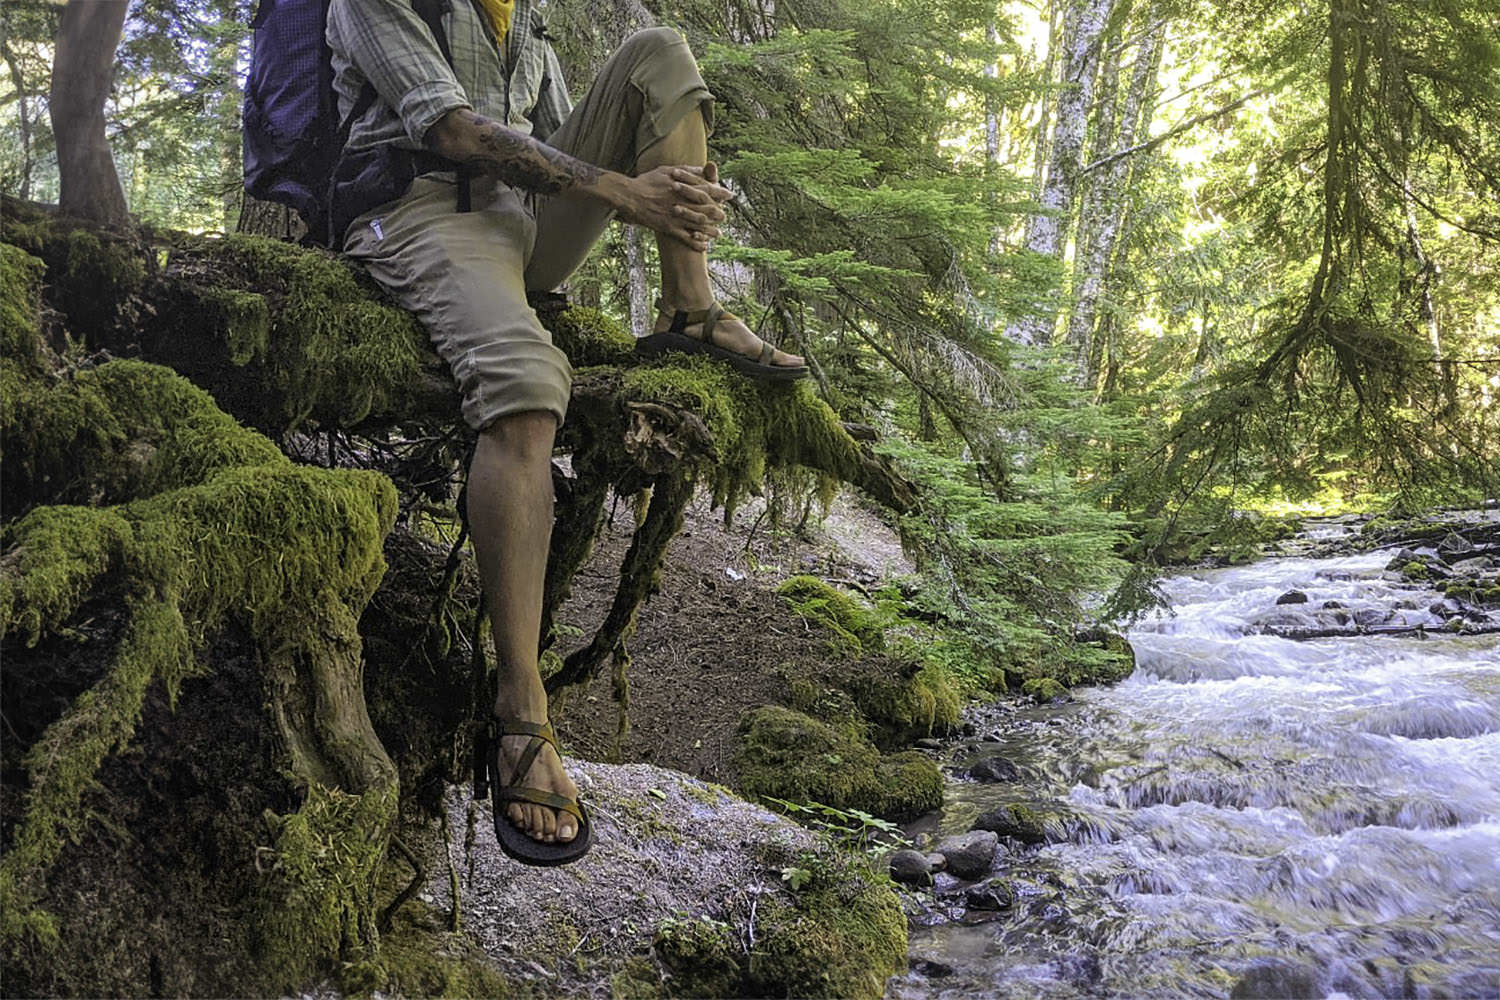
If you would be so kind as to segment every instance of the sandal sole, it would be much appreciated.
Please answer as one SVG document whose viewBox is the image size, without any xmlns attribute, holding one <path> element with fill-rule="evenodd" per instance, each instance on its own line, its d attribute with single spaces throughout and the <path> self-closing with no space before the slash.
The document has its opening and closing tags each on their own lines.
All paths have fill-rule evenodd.
<svg viewBox="0 0 1500 1000">
<path fill-rule="evenodd" d="M 780 366 L 763 364 L 746 356 L 686 335 L 665 331 L 651 334 L 637 341 L 635 351 L 640 356 L 652 358 L 673 350 L 689 354 L 702 354 L 727 363 L 742 373 L 761 381 L 785 382 L 801 380 L 810 377 L 811 373 L 807 366 Z"/>
</svg>

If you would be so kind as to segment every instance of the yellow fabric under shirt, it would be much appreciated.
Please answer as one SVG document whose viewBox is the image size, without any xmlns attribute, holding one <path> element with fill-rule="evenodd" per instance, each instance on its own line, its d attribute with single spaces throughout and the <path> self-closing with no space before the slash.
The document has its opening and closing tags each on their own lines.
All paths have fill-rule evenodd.
<svg viewBox="0 0 1500 1000">
<path fill-rule="evenodd" d="M 497 42 L 503 45 L 512 21 L 515 4 L 515 0 L 479 0 L 479 4 L 485 11 L 491 22 Z"/>
</svg>

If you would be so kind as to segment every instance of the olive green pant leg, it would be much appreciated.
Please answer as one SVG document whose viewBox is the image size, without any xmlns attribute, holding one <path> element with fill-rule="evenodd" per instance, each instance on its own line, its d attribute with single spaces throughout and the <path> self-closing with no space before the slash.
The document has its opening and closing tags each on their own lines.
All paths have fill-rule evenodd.
<svg viewBox="0 0 1500 1000">
<path fill-rule="evenodd" d="M 712 127 L 712 98 L 684 38 L 671 28 L 654 28 L 635 33 L 610 58 L 588 92 L 556 133 L 545 140 L 549 146 L 604 169 L 633 174 L 638 158 L 648 149 L 667 136 L 686 114 L 697 108 L 704 117 L 706 126 Z M 533 200 L 538 234 L 525 273 L 527 289 L 549 291 L 567 278 L 583 261 L 614 214 L 599 201 L 574 197 L 540 196 Z"/>
</svg>

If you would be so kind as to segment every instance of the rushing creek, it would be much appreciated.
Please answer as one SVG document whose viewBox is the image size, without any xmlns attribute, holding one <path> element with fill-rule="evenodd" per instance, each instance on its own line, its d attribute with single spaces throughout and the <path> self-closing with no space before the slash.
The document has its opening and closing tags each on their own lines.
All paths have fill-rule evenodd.
<svg viewBox="0 0 1500 1000">
<path fill-rule="evenodd" d="M 1135 674 L 1115 687 L 1076 691 L 1071 704 L 996 711 L 958 758 L 961 767 L 988 753 L 1014 764 L 1014 780 L 988 784 L 956 780 L 950 788 L 938 832 L 961 833 L 984 811 L 1021 802 L 1045 814 L 1045 844 L 1003 846 L 995 862 L 995 880 L 1014 890 L 1014 904 L 976 913 L 946 875 L 917 900 L 910 974 L 890 983 L 896 998 L 1159 996 L 1417 996 L 1500 997 L 1500 636 L 1370 636 L 1298 641 L 1254 633 L 1252 624 L 1292 588 L 1348 608 L 1420 608 L 1441 596 L 1383 574 L 1390 550 L 1329 558 L 1276 558 L 1239 568 L 1196 571 L 1164 581 L 1172 610 L 1140 623 L 1129 636 L 1138 656 Z"/>
</svg>

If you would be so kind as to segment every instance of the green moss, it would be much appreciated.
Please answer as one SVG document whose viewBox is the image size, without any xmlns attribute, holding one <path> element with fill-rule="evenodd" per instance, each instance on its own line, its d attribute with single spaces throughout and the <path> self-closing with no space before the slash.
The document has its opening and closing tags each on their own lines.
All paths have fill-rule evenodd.
<svg viewBox="0 0 1500 1000">
<path fill-rule="evenodd" d="M 602 365 L 623 365 L 633 358 L 635 337 L 599 310 L 574 305 L 561 312 L 549 322 L 554 344 L 565 353 L 575 367 Z"/>
<path fill-rule="evenodd" d="M 218 469 L 286 461 L 271 441 L 242 427 L 216 406 L 209 395 L 166 368 L 135 361 L 116 361 L 60 379 L 29 379 L 6 407 L 0 429 L 0 451 L 5 457 L 4 479 L 10 501 L 19 506 L 31 502 L 67 500 L 109 503 L 201 482 Z"/>
<path fill-rule="evenodd" d="M 1067 688 L 1053 678 L 1046 677 L 1027 679 L 1021 686 L 1022 693 L 1040 703 L 1068 698 Z"/>
<path fill-rule="evenodd" d="M 854 599 L 815 577 L 803 575 L 790 578 L 776 590 L 798 615 L 816 623 L 832 633 L 837 651 L 844 655 L 857 656 L 882 651 L 885 647 L 883 629 L 877 616 L 857 603 Z"/>
<path fill-rule="evenodd" d="M 15 365 L 19 370 L 34 374 L 42 367 L 42 348 L 36 320 L 40 298 L 43 262 L 15 247 L 0 242 L 0 355 L 8 365 Z"/>
<path fill-rule="evenodd" d="M 394 917 L 391 929 L 381 934 L 379 951 L 371 958 L 346 964 L 338 978 L 343 993 L 364 996 L 379 994 L 409 997 L 502 998 L 513 994 L 511 986 L 474 941 L 465 934 L 446 931 L 442 917 L 428 906 L 415 900 L 407 902 Z"/>
<path fill-rule="evenodd" d="M 744 947 L 732 926 L 704 915 L 697 918 L 667 920 L 657 927 L 653 943 L 656 954 L 671 974 L 665 985 L 670 996 L 678 997 L 727 997 L 743 995 L 744 967 Z"/>
<path fill-rule="evenodd" d="M 65 235 L 66 255 L 60 278 L 70 287 L 100 300 L 120 301 L 140 289 L 147 276 L 146 264 L 138 248 L 128 243 L 102 239 L 96 234 L 74 228 Z"/>
<path fill-rule="evenodd" d="M 148 686 L 160 681 L 174 701 L 182 680 L 198 670 L 196 652 L 232 616 L 262 637 L 276 637 L 280 654 L 340 637 L 308 610 L 339 602 L 362 607 L 384 571 L 380 546 L 395 517 L 395 494 L 388 480 L 372 473 L 295 468 L 269 442 L 239 428 L 198 391 L 165 370 L 121 361 L 88 374 L 96 409 L 120 428 L 144 420 L 160 436 L 144 443 L 121 431 L 121 440 L 146 445 L 151 455 L 138 461 L 132 489 L 167 491 L 107 508 L 39 507 L 7 527 L 0 585 L 0 630 L 34 640 L 45 631 L 60 629 L 101 576 L 115 574 L 125 591 L 131 621 L 106 673 L 43 732 L 24 758 L 29 783 L 10 849 L 0 864 L 0 934 L 11 947 L 21 936 L 43 941 L 49 921 L 36 908 L 48 869 L 91 820 L 86 800 L 103 759 L 130 743 Z M 311 785 L 307 816 L 286 821 L 278 858 L 312 857 L 353 807 Z M 394 813 L 393 790 L 383 789 L 355 797 L 360 824 L 369 812 Z M 364 871 L 365 858 L 342 842 L 322 863 Z M 328 919 L 314 919 L 293 900 L 284 909 L 326 930 Z M 327 898 L 314 891 L 307 901 L 321 916 Z M 37 414 L 40 434 L 47 436 L 46 414 Z"/>
<path fill-rule="evenodd" d="M 629 958 L 622 969 L 610 978 L 610 996 L 616 1000 L 661 1000 L 669 995 L 664 981 L 655 964 L 647 957 L 638 955 Z"/>
<path fill-rule="evenodd" d="M 849 437 L 837 415 L 821 400 L 807 382 L 761 384 L 746 378 L 729 367 L 706 358 L 672 355 L 655 365 L 632 368 L 623 373 L 623 398 L 627 401 L 657 402 L 682 407 L 700 416 L 712 434 L 719 458 L 710 471 L 714 500 L 731 508 L 747 492 L 761 487 L 768 467 L 803 466 L 838 480 L 859 483 L 862 457 L 857 443 Z"/>
<path fill-rule="evenodd" d="M 264 389 L 280 400 L 279 426 L 292 428 L 312 419 L 349 426 L 373 412 L 388 413 L 402 409 L 420 378 L 423 361 L 430 356 L 427 338 L 419 323 L 407 312 L 383 301 L 363 273 L 344 259 L 260 237 L 234 235 L 200 248 L 223 274 L 210 297 L 225 327 L 222 332 L 231 356 L 260 359 Z M 245 295 L 263 288 L 270 313 L 268 333 L 261 348 L 259 308 Z"/>
<path fill-rule="evenodd" d="M 853 686 L 856 703 L 865 715 L 884 730 L 889 741 L 900 741 L 929 736 L 935 731 L 949 731 L 959 722 L 965 694 L 960 683 L 943 665 L 925 664 L 909 677 L 885 678 L 874 676 L 854 680 Z"/>
<path fill-rule="evenodd" d="M 386 833 L 396 808 L 397 789 L 392 785 L 353 795 L 314 783 L 309 786 L 306 800 L 298 811 L 284 816 L 266 816 L 274 829 L 273 844 L 261 864 L 270 866 L 270 877 L 263 889 L 255 923 L 255 947 L 263 956 L 275 960 L 277 980 L 288 985 L 306 982 L 318 972 L 330 956 L 367 957 L 373 954 L 377 939 L 374 923 L 376 881 L 386 846 Z"/>
<path fill-rule="evenodd" d="M 883 995 L 886 980 L 906 968 L 907 937 L 905 916 L 888 879 L 876 874 L 864 858 L 826 849 L 791 854 L 785 847 L 768 847 L 764 860 L 771 873 L 795 865 L 806 877 L 795 892 L 783 886 L 759 896 L 749 929 L 706 915 L 664 920 L 654 935 L 653 952 L 663 968 L 659 971 L 645 958 L 634 958 L 612 981 L 612 995 L 635 997 L 806 997 L 875 998 Z M 746 916 L 736 911 L 735 922 Z"/>
<path fill-rule="evenodd" d="M 1406 579 L 1414 581 L 1424 581 L 1430 579 L 1432 575 L 1430 569 L 1422 559 L 1412 559 L 1403 564 L 1398 571 Z"/>
<path fill-rule="evenodd" d="M 96 581 L 118 562 L 133 536 L 130 523 L 113 510 L 60 506 L 37 509 L 24 521 L 24 544 L 11 545 L 8 531 L 5 556 L 0 563 L 0 637 L 20 634 L 28 644 L 35 644 L 46 628 L 65 621 L 87 596 Z"/>
<path fill-rule="evenodd" d="M 919 814 L 941 806 L 944 784 L 936 765 L 918 753 L 883 755 L 867 740 L 795 711 L 775 706 L 763 706 L 746 712 L 739 722 L 741 745 L 734 762 L 740 787 L 746 794 L 802 802 L 816 801 L 842 809 L 860 809 L 876 815 L 901 817 Z"/>
<path fill-rule="evenodd" d="M 231 362 L 236 365 L 244 365 L 265 355 L 268 347 L 271 327 L 271 314 L 264 295 L 252 292 L 221 288 L 207 288 L 197 293 L 207 321 L 215 328 L 222 330 L 229 349 Z"/>
<path fill-rule="evenodd" d="M 903 971 L 907 964 L 907 932 L 905 916 L 888 880 L 876 875 L 862 859 L 834 855 L 811 867 L 812 879 L 788 901 L 780 896 L 766 898 L 757 913 L 757 942 L 748 959 L 748 996 L 875 998 L 884 995 L 886 979 Z"/>
</svg>

